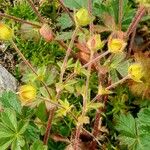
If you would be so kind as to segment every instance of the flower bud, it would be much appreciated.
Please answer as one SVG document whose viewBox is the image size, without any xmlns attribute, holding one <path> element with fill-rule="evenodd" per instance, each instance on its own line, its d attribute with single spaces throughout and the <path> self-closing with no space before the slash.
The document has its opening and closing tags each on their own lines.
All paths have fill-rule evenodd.
<svg viewBox="0 0 150 150">
<path fill-rule="evenodd" d="M 77 26 L 86 26 L 86 25 L 90 24 L 91 20 L 91 18 L 89 14 L 87 9 L 83 8 L 80 9 L 75 13 L 74 18 Z"/>
<path fill-rule="evenodd" d="M 141 80 L 140 80 L 143 76 L 143 68 L 141 64 L 137 63 L 133 64 L 128 68 L 128 73 L 131 79 L 132 79 L 137 82 L 141 82 Z"/>
<path fill-rule="evenodd" d="M 106 95 L 111 94 L 113 93 L 109 90 L 106 90 L 108 89 L 101 87 L 103 86 L 99 86 L 98 93 L 98 95 Z"/>
<path fill-rule="evenodd" d="M 45 40 L 47 42 L 51 42 L 53 39 L 54 38 L 53 33 L 51 29 L 48 24 L 43 24 L 39 31 L 41 35 Z"/>
<path fill-rule="evenodd" d="M 101 40 L 101 38 L 99 34 L 96 34 L 94 35 L 88 40 L 87 45 L 90 50 L 96 51 L 102 48 L 104 44 Z"/>
<path fill-rule="evenodd" d="M 32 102 L 36 97 L 36 90 L 33 86 L 29 85 L 24 85 L 20 87 L 19 90 L 19 96 L 22 103 Z"/>
<path fill-rule="evenodd" d="M 127 43 L 120 39 L 111 39 L 108 43 L 108 50 L 112 53 L 118 53 L 123 51 L 127 44 Z"/>
<path fill-rule="evenodd" d="M 0 23 L 0 40 L 11 40 L 13 36 L 13 30 L 8 26 L 2 23 Z"/>
</svg>

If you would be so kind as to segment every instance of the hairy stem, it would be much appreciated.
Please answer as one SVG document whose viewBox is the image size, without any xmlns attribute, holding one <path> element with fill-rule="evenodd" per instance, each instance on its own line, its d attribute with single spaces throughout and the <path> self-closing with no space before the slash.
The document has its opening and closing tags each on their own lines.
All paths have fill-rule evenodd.
<svg viewBox="0 0 150 150">
<path fill-rule="evenodd" d="M 103 53 L 98 56 L 87 63 L 83 66 L 85 68 L 92 64 L 96 62 L 110 53 L 111 52 L 107 51 Z"/>
<path fill-rule="evenodd" d="M 109 90 L 116 87 L 118 85 L 124 83 L 127 79 L 131 79 L 130 78 L 128 74 L 127 76 L 123 78 L 117 82 L 114 83 L 107 87 L 106 90 Z M 101 95 L 97 94 L 92 100 L 90 103 L 94 103 Z"/>
<path fill-rule="evenodd" d="M 42 26 L 37 24 L 36 24 L 29 21 L 24 20 L 16 17 L 14 16 L 13 16 L 3 13 L 0 12 L 0 16 L 3 17 L 14 20 L 18 22 L 28 24 L 33 26 L 39 28 Z"/>
<path fill-rule="evenodd" d="M 74 150 L 78 150 L 79 148 L 79 139 L 82 125 L 78 125 L 76 131 L 74 142 Z"/>
<path fill-rule="evenodd" d="M 37 77 L 38 75 L 34 68 L 33 67 L 27 60 L 21 52 L 17 46 L 14 42 L 15 41 L 11 41 L 11 43 L 17 53 L 24 62 L 32 71 Z M 50 98 L 51 96 L 47 86 L 45 82 L 41 81 L 42 84 L 45 88 L 49 96 Z"/>
<path fill-rule="evenodd" d="M 131 23 L 126 33 L 126 37 L 127 39 L 130 35 L 135 29 L 137 25 L 140 21 L 141 19 L 144 15 L 146 11 L 146 8 L 143 6 L 139 6 L 139 7 L 134 18 Z"/>
<path fill-rule="evenodd" d="M 49 110 L 49 116 L 47 125 L 46 130 L 44 137 L 43 143 L 46 145 L 47 145 L 49 137 L 52 124 L 52 120 L 55 112 L 55 106 L 53 109 L 52 108 L 50 112 Z"/>
<path fill-rule="evenodd" d="M 118 23 L 120 31 L 122 28 L 122 24 L 123 10 L 123 0 L 119 0 L 119 18 Z"/>
<path fill-rule="evenodd" d="M 61 83 L 63 81 L 63 77 L 66 69 L 67 63 L 70 53 L 71 53 L 75 38 L 76 38 L 76 34 L 78 30 L 78 28 L 77 26 L 72 36 L 70 43 L 66 52 L 66 54 L 61 68 L 60 81 Z"/>
<path fill-rule="evenodd" d="M 118 85 L 123 83 L 128 79 L 130 78 L 128 74 L 127 76 L 123 78 L 117 82 L 114 83 L 106 88 L 106 90 L 109 90 L 116 87 Z"/>
<path fill-rule="evenodd" d="M 92 64 L 88 65 L 88 72 L 86 81 L 86 85 L 84 94 L 83 99 L 82 115 L 84 117 L 86 114 L 88 95 L 89 88 L 89 84 L 91 73 L 91 65 Z M 82 126 L 84 125 L 82 123 L 81 125 L 79 121 L 79 125 L 77 126 L 74 145 L 74 150 L 78 150 L 79 140 L 80 135 Z M 92 0 L 88 0 L 88 11 L 90 18 L 92 15 Z M 90 36 L 94 35 L 93 34 L 93 23 L 91 20 L 90 25 Z M 90 61 L 92 61 L 94 53 L 94 52 L 91 48 L 90 53 Z"/>
</svg>

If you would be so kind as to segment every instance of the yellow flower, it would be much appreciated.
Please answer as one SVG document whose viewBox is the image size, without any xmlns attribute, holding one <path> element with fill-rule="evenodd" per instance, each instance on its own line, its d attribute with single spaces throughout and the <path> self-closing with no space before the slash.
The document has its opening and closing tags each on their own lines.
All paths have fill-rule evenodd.
<svg viewBox="0 0 150 150">
<path fill-rule="evenodd" d="M 104 44 L 101 40 L 101 38 L 99 34 L 96 34 L 94 35 L 88 40 L 87 45 L 90 50 L 92 50 L 96 51 L 102 48 Z"/>
<path fill-rule="evenodd" d="M 13 36 L 13 30 L 8 26 L 2 23 L 0 23 L 0 40 L 11 40 Z"/>
<path fill-rule="evenodd" d="M 77 26 L 85 26 L 89 24 L 90 24 L 91 20 L 91 17 L 90 17 L 87 9 L 83 8 L 80 9 L 75 13 L 74 18 Z"/>
<path fill-rule="evenodd" d="M 111 39 L 108 43 L 108 50 L 112 53 L 118 53 L 123 51 L 127 44 L 127 43 L 120 39 Z"/>
<path fill-rule="evenodd" d="M 133 64 L 128 68 L 128 73 L 131 79 L 132 79 L 137 82 L 141 82 L 141 80 L 140 80 L 143 76 L 143 68 L 141 64 L 137 63 Z"/>
<path fill-rule="evenodd" d="M 150 0 L 137 0 L 137 2 L 138 2 L 146 7 L 150 7 Z"/>
<path fill-rule="evenodd" d="M 22 103 L 32 102 L 36 97 L 36 90 L 33 86 L 29 85 L 24 85 L 20 87 L 19 90 L 19 96 Z"/>
</svg>

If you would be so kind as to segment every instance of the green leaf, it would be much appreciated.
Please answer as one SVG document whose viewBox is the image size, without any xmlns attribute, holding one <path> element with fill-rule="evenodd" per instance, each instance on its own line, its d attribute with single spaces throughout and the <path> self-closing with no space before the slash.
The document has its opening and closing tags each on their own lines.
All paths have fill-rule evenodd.
<svg viewBox="0 0 150 150">
<path fill-rule="evenodd" d="M 78 81 L 73 79 L 74 80 L 70 80 L 64 85 L 64 89 L 70 92 L 71 93 L 73 93 L 75 89 L 74 86 Z"/>
<path fill-rule="evenodd" d="M 0 123 L 0 130 L 1 128 L 0 133 L 0 139 L 3 138 L 5 138 L 13 136 L 14 132 L 11 130 L 12 129 L 6 126 L 2 123 Z"/>
<path fill-rule="evenodd" d="M 14 110 L 6 108 L 2 113 L 1 111 L 0 121 L 1 119 L 0 126 L 1 129 L 0 134 L 0 149 L 7 149 L 7 147 L 11 146 L 11 150 L 21 150 L 21 147 L 23 147 L 25 143 L 25 142 L 24 138 L 22 134 L 24 133 L 27 128 L 28 124 L 28 122 L 21 122 L 23 121 L 17 122 L 16 114 Z"/>
<path fill-rule="evenodd" d="M 64 0 L 64 3 L 66 7 L 68 7 L 73 10 L 76 9 L 78 9 L 84 7 L 86 8 L 87 6 L 87 0 Z"/>
<path fill-rule="evenodd" d="M 55 40 L 61 40 L 65 41 L 71 39 L 73 32 L 72 31 L 70 32 L 63 32 L 60 34 L 56 36 Z"/>
<path fill-rule="evenodd" d="M 110 75 L 112 79 L 113 84 L 114 83 L 118 81 L 119 80 L 118 76 L 117 71 L 113 69 L 114 70 L 110 70 Z"/>
<path fill-rule="evenodd" d="M 17 122 L 16 115 L 15 111 L 14 111 L 10 109 L 5 109 L 5 111 L 1 113 L 1 120 L 4 125 L 9 128 L 15 132 L 17 129 Z"/>
<path fill-rule="evenodd" d="M 24 122 L 25 121 L 20 121 L 18 124 L 18 128 L 17 129 L 20 135 L 21 134 L 22 134 L 26 131 L 29 124 L 29 122 L 28 121 Z"/>
<path fill-rule="evenodd" d="M 44 143 L 43 142 L 39 140 L 37 140 L 37 142 L 36 140 L 30 148 L 30 150 L 47 150 L 47 146 L 42 144 Z"/>
<path fill-rule="evenodd" d="M 12 142 L 14 140 L 10 138 L 1 138 L 0 141 L 0 150 L 6 150 Z"/>
<path fill-rule="evenodd" d="M 139 113 L 138 114 L 139 122 L 145 125 L 150 126 L 150 108 L 144 108 L 146 109 L 141 109 Z"/>
<path fill-rule="evenodd" d="M 95 0 L 93 3 L 93 13 L 97 16 L 103 18 L 101 17 L 106 16 L 103 14 L 107 14 L 113 17 L 115 21 L 116 24 L 118 24 L 118 20 L 119 18 L 118 14 L 119 8 L 119 0 L 111 0 L 104 2 L 101 1 L 103 0 Z M 129 0 L 124 0 L 123 3 L 123 9 L 122 28 L 124 32 L 128 27 L 131 22 L 133 17 L 135 13 L 135 10 L 131 6 L 129 2 Z"/>
<path fill-rule="evenodd" d="M 12 142 L 11 146 L 11 150 L 22 150 L 21 147 L 23 147 L 25 144 L 25 142 L 22 136 L 17 136 L 13 142 Z"/>
<path fill-rule="evenodd" d="M 36 115 L 41 121 L 45 122 L 46 121 L 48 116 L 47 115 L 46 107 L 45 102 L 41 102 L 38 107 L 36 111 Z"/>
<path fill-rule="evenodd" d="M 62 30 L 63 30 L 72 26 L 73 24 L 73 22 L 68 14 L 64 13 L 62 13 L 60 17 L 58 19 L 58 26 L 60 26 Z"/>
<path fill-rule="evenodd" d="M 117 121 L 116 128 L 119 132 L 120 132 L 125 136 L 129 137 L 134 138 L 136 134 L 136 125 L 135 120 L 131 114 L 128 114 L 126 115 L 123 114 L 119 116 L 115 119 Z"/>
<path fill-rule="evenodd" d="M 105 63 L 105 65 L 108 65 L 110 71 L 110 75 L 111 77 L 113 82 L 117 82 L 119 79 L 119 75 L 118 77 L 119 73 L 122 77 L 124 77 L 128 75 L 128 68 L 130 64 L 130 60 L 126 60 L 125 57 L 126 59 L 126 55 L 125 53 L 121 53 L 119 54 L 114 54 L 110 62 L 110 57 Z"/>
<path fill-rule="evenodd" d="M 29 142 L 32 141 L 38 140 L 39 138 L 40 131 L 39 130 L 34 124 L 29 124 L 29 125 L 26 131 L 25 132 L 25 136 Z"/>
<path fill-rule="evenodd" d="M 19 113 L 21 113 L 21 109 L 22 107 L 20 102 L 16 94 L 10 91 L 9 92 L 5 91 L 4 93 L 3 91 L 1 98 L 0 96 L 0 101 L 2 104 L 4 108 L 11 108 L 18 112 Z"/>
<path fill-rule="evenodd" d="M 132 118 L 134 117 L 130 114 L 126 114 L 128 115 L 121 114 L 120 116 L 116 117 L 116 127 L 115 125 L 116 130 L 120 133 L 118 137 L 120 141 L 120 145 L 125 145 L 127 146 L 129 150 L 149 150 L 150 144 L 149 140 L 150 138 L 150 131 L 149 133 L 150 128 L 149 121 L 147 122 L 144 121 L 144 117 L 146 117 L 145 120 L 147 119 L 149 120 L 148 116 L 150 112 L 149 113 L 149 109 L 146 108 L 141 110 L 138 115 L 139 118 Z"/>
<path fill-rule="evenodd" d="M 120 74 L 123 78 L 124 77 L 128 75 L 128 69 L 130 62 L 128 61 L 123 61 L 123 62 L 119 64 L 116 68 L 116 69 Z"/>
<path fill-rule="evenodd" d="M 126 56 L 125 53 L 121 53 L 117 54 L 114 54 L 111 60 L 111 68 L 116 68 L 118 65 L 120 63 L 124 60 Z"/>
</svg>

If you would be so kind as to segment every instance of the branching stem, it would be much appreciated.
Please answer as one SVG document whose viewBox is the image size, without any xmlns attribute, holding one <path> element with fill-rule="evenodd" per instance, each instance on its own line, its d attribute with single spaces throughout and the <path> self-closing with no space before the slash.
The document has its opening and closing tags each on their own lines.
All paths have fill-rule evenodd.
<svg viewBox="0 0 150 150">
<path fill-rule="evenodd" d="M 32 22 L 21 19 L 14 16 L 13 16 L 3 13 L 0 12 L 0 16 L 3 17 L 14 20 L 18 22 L 28 24 L 38 28 L 42 27 L 41 26 L 41 25 L 33 23 Z"/>
<path fill-rule="evenodd" d="M 67 62 L 70 54 L 71 53 L 75 38 L 76 38 L 77 30 L 78 32 L 78 27 L 75 28 L 77 29 L 75 29 L 70 42 L 67 50 L 66 53 L 63 63 L 61 68 L 60 79 L 61 84 L 63 81 L 63 77 L 67 66 Z"/>
</svg>

